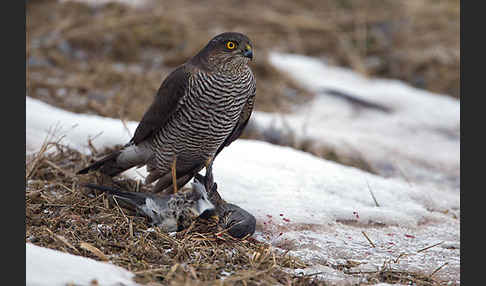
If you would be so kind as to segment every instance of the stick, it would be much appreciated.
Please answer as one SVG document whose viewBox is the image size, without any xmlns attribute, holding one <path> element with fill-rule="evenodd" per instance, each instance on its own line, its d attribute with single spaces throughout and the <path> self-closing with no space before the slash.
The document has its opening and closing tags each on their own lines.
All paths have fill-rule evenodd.
<svg viewBox="0 0 486 286">
<path fill-rule="evenodd" d="M 374 243 L 373 243 L 364 231 L 362 231 L 362 233 L 364 236 L 368 241 L 373 248 L 374 248 L 376 247 Z"/>
<path fill-rule="evenodd" d="M 128 218 L 124 213 L 122 209 L 119 205 L 117 201 L 116 196 L 113 196 L 113 199 L 117 206 L 120 211 L 124 217 L 127 223 L 128 225 L 130 221 Z"/>
<path fill-rule="evenodd" d="M 379 207 L 380 207 L 380 206 L 377 201 L 376 198 L 373 193 L 371 189 L 368 180 L 367 183 L 368 189 L 371 195 L 373 200 L 374 200 L 376 206 Z"/>
<path fill-rule="evenodd" d="M 445 262 L 445 263 L 433 271 L 429 276 L 430 278 L 441 269 L 449 263 L 447 262 Z"/>
<path fill-rule="evenodd" d="M 417 251 L 417 253 L 419 253 L 423 251 L 427 250 L 431 248 L 441 244 L 445 242 L 443 241 L 440 242 L 435 244 L 424 248 Z"/>
</svg>

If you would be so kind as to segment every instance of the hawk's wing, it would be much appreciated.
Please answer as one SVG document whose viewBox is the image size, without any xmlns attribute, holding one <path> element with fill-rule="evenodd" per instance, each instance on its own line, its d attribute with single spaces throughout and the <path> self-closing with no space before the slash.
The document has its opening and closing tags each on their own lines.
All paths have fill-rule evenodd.
<svg viewBox="0 0 486 286">
<path fill-rule="evenodd" d="M 255 94 L 256 94 L 256 88 L 254 87 L 252 91 L 252 93 L 246 103 L 240 115 L 238 123 L 236 125 L 232 131 L 222 144 L 218 149 L 214 157 L 214 158 L 221 152 L 224 147 L 228 146 L 235 140 L 240 136 L 247 124 L 250 118 L 251 114 L 253 110 Z"/>
<path fill-rule="evenodd" d="M 144 115 L 135 132 L 134 135 L 130 141 L 130 143 L 137 144 L 151 137 L 156 131 L 164 126 L 176 109 L 179 101 L 185 93 L 188 87 L 189 78 L 190 74 L 187 70 L 187 66 L 183 65 L 173 71 L 162 83 L 153 102 Z"/>
</svg>

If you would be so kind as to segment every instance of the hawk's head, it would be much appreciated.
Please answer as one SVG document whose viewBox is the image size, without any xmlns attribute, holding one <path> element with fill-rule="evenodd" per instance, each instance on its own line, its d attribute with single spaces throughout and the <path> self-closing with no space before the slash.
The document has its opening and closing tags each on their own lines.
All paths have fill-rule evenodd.
<svg viewBox="0 0 486 286">
<path fill-rule="evenodd" d="M 226 32 L 216 36 L 212 39 L 209 42 L 194 58 L 196 60 L 206 65 L 210 70 L 219 70 L 232 71 L 240 69 L 250 61 L 253 59 L 253 44 L 247 36 L 243 34 L 235 32 Z"/>
</svg>

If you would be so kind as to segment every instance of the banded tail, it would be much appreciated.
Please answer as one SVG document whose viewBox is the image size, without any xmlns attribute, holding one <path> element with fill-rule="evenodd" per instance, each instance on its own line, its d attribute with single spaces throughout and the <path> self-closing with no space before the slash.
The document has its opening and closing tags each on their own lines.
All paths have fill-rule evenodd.
<svg viewBox="0 0 486 286">
<path fill-rule="evenodd" d="M 138 145 L 127 145 L 122 150 L 116 151 L 102 159 L 78 171 L 77 174 L 85 174 L 91 171 L 99 170 L 100 172 L 105 174 L 109 176 L 116 176 L 124 171 L 136 166 L 141 166 L 145 164 L 152 154 L 149 148 L 148 148 L 143 144 Z"/>
</svg>

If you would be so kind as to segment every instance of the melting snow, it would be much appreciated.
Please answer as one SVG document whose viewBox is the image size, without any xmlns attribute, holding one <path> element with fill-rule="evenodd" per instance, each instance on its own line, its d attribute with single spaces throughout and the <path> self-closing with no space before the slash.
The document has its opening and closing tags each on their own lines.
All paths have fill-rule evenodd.
<svg viewBox="0 0 486 286">
<path fill-rule="evenodd" d="M 59 251 L 37 246 L 30 243 L 26 243 L 26 285 L 33 286 L 64 286 L 70 283 L 78 285 L 91 285 L 92 281 L 96 279 L 98 285 L 114 286 L 119 285 L 133 286 L 137 285 L 132 279 L 134 274 L 120 267 L 106 263 L 99 262 L 95 260 Z"/>
<path fill-rule="evenodd" d="M 302 86 L 315 93 L 316 97 L 309 103 L 299 107 L 293 112 L 285 115 L 272 113 L 256 112 L 252 117 L 252 123 L 261 128 L 273 127 L 285 131 L 289 128 L 294 132 L 298 140 L 312 140 L 315 150 L 322 146 L 333 150 L 340 156 L 362 158 L 383 176 L 402 178 L 417 183 L 428 184 L 435 187 L 459 190 L 460 126 L 460 102 L 456 99 L 414 88 L 397 80 L 369 79 L 343 68 L 327 66 L 317 59 L 303 56 L 273 53 L 270 57 L 271 63 L 297 80 Z M 381 108 L 365 107 L 351 103 L 335 94 L 344 94 Z"/>
</svg>

